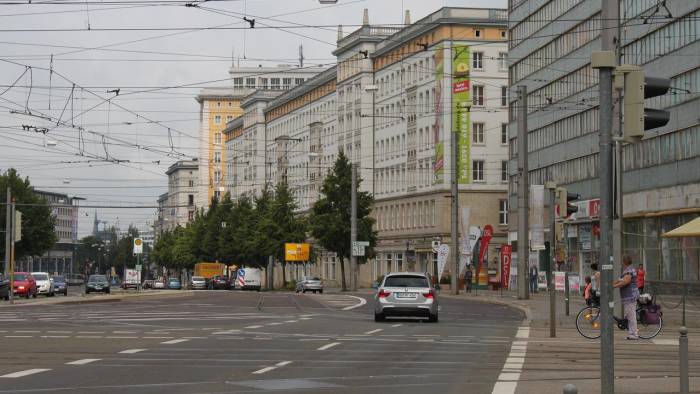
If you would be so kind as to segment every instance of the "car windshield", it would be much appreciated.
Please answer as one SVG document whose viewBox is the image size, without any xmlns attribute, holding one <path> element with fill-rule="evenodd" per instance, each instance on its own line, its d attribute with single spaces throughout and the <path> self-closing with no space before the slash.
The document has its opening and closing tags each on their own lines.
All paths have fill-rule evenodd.
<svg viewBox="0 0 700 394">
<path fill-rule="evenodd" d="M 90 276 L 88 282 L 91 283 L 102 282 L 106 282 L 106 277 L 102 275 L 92 275 L 94 276 Z"/>
<path fill-rule="evenodd" d="M 306 277 L 306 280 L 311 281 L 320 281 L 320 278 L 316 277 Z"/>
<path fill-rule="evenodd" d="M 384 286 L 387 287 L 429 287 L 428 281 L 426 277 L 422 276 L 400 275 L 394 275 L 386 278 Z"/>
<path fill-rule="evenodd" d="M 15 273 L 14 276 L 14 280 L 17 281 L 26 281 L 27 279 L 27 275 L 25 274 L 19 274 Z"/>
<path fill-rule="evenodd" d="M 179 279 L 171 279 L 168 281 L 173 282 L 179 282 Z"/>
<path fill-rule="evenodd" d="M 34 280 L 48 280 L 48 276 L 47 274 L 43 274 L 37 273 L 39 274 L 35 274 L 31 275 L 36 279 Z"/>
<path fill-rule="evenodd" d="M 61 283 L 65 282 L 65 278 L 62 276 L 54 276 L 53 278 L 54 282 Z"/>
<path fill-rule="evenodd" d="M 202 277 L 198 277 L 196 276 L 191 279 L 194 281 L 204 281 L 204 278 Z"/>
</svg>

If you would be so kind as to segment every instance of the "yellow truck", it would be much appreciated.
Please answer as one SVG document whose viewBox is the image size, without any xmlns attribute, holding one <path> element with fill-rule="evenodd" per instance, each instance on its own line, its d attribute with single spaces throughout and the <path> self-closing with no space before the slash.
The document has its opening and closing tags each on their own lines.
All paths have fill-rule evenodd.
<svg viewBox="0 0 700 394">
<path fill-rule="evenodd" d="M 206 279 L 210 279 L 217 275 L 226 275 L 226 265 L 222 263 L 216 263 L 203 262 L 195 264 L 194 269 L 194 276 L 200 276 Z"/>
</svg>

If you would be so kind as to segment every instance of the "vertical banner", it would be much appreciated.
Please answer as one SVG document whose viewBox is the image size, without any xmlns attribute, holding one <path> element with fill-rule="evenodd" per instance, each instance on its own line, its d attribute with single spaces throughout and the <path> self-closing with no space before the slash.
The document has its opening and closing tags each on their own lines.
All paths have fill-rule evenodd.
<svg viewBox="0 0 700 394">
<path fill-rule="evenodd" d="M 438 281 L 440 277 L 441 277 L 447 262 L 447 259 L 449 255 L 449 245 L 445 244 L 441 244 L 438 248 L 437 256 L 438 260 L 438 271 L 437 275 Z"/>
<path fill-rule="evenodd" d="M 507 289 L 509 284 L 510 272 L 511 268 L 512 256 L 512 245 L 506 244 L 501 247 L 501 286 Z"/>
<path fill-rule="evenodd" d="M 445 149 L 442 123 L 443 107 L 443 97 L 444 59 L 444 48 L 441 43 L 435 50 L 435 83 L 434 106 L 435 121 L 434 126 L 434 140 L 435 146 L 434 169 L 434 175 L 433 184 L 440 184 L 444 182 Z"/>
<path fill-rule="evenodd" d="M 530 249 L 534 251 L 545 250 L 544 222 L 544 196 L 545 192 L 544 185 L 530 185 L 530 215 L 529 219 L 530 225 Z"/>
<path fill-rule="evenodd" d="M 477 279 L 479 275 L 484 257 L 488 249 L 489 243 L 493 235 L 493 230 L 492 226 L 487 224 L 484 228 L 483 233 L 481 239 L 479 250 L 479 259 L 477 263 Z"/>
<path fill-rule="evenodd" d="M 459 235 L 460 233 L 459 242 L 460 247 L 459 254 L 460 252 L 459 265 L 459 275 L 461 276 L 465 271 L 466 266 L 471 256 L 471 252 L 469 239 L 470 207 L 463 207 L 460 209 L 459 222 Z"/>
<path fill-rule="evenodd" d="M 452 123 L 450 132 L 457 132 L 458 158 L 458 184 L 467 184 L 471 183 L 471 164 L 470 153 L 471 143 L 470 132 L 471 126 L 470 117 L 470 113 L 465 106 L 469 104 L 471 100 L 470 90 L 469 67 L 470 63 L 469 46 L 465 45 L 455 45 L 452 49 L 452 93 L 451 115 Z"/>
</svg>

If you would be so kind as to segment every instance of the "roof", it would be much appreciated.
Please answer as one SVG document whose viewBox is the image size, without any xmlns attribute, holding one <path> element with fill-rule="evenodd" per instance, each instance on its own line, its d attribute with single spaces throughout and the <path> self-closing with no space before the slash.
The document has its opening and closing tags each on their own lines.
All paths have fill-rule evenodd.
<svg viewBox="0 0 700 394">
<path fill-rule="evenodd" d="M 198 169 L 199 165 L 198 160 L 193 160 L 191 161 L 178 161 L 169 166 L 165 173 L 167 175 L 169 175 L 177 170 L 186 169 Z"/>
<path fill-rule="evenodd" d="M 337 77 L 337 66 L 329 68 L 290 90 L 286 91 L 285 94 L 279 96 L 270 102 L 264 110 L 265 113 L 269 112 L 278 107 L 315 89 L 328 82 L 335 80 Z"/>
<path fill-rule="evenodd" d="M 700 237 L 700 217 L 699 217 L 677 228 L 663 234 L 662 237 L 668 238 L 671 237 Z"/>
<path fill-rule="evenodd" d="M 201 102 L 207 99 L 240 99 L 250 92 L 245 89 L 235 89 L 232 87 L 212 87 L 208 88 L 200 89 L 200 93 L 195 97 L 196 101 Z"/>
</svg>

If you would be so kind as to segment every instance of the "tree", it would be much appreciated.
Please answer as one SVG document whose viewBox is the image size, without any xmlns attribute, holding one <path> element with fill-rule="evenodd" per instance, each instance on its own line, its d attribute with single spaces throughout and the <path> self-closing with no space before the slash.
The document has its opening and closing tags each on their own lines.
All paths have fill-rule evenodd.
<svg viewBox="0 0 700 394">
<path fill-rule="evenodd" d="M 42 255 L 49 250 L 58 240 L 54 230 L 56 220 L 47 201 L 35 193 L 28 178 L 22 179 L 15 169 L 8 169 L 0 178 L 0 191 L 2 195 L 2 202 L 5 203 L 5 195 L 8 185 L 11 189 L 11 194 L 16 203 L 16 210 L 22 211 L 22 240 L 15 244 L 15 258 L 18 259 L 24 256 L 37 256 Z M 4 232 L 6 224 L 5 204 L 2 204 L 3 210 L 0 214 L 0 227 Z M 5 241 L 0 243 L 0 251 L 4 257 L 5 249 Z"/>
<path fill-rule="evenodd" d="M 275 257 L 282 262 L 283 274 L 283 284 L 286 284 L 285 247 L 285 243 L 303 242 L 306 238 L 306 221 L 294 212 L 298 206 L 286 183 L 279 183 L 276 187 L 273 201 L 270 207 L 268 215 L 270 225 L 266 234 L 271 240 L 275 244 L 273 248 Z"/>
<path fill-rule="evenodd" d="M 351 163 L 341 150 L 332 169 L 324 180 L 321 190 L 322 197 L 314 204 L 310 218 L 310 226 L 313 237 L 318 240 L 322 247 L 337 254 L 340 260 L 342 289 L 347 290 L 345 274 L 344 259 L 350 257 L 350 225 L 352 170 Z M 370 241 L 370 251 L 376 244 L 377 232 L 373 229 L 374 219 L 369 216 L 373 202 L 373 198 L 368 192 L 357 192 L 357 218 L 358 240 Z M 361 179 L 358 179 L 357 188 L 361 183 Z"/>
</svg>

